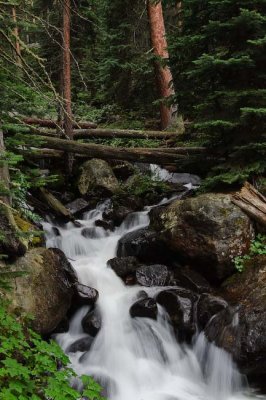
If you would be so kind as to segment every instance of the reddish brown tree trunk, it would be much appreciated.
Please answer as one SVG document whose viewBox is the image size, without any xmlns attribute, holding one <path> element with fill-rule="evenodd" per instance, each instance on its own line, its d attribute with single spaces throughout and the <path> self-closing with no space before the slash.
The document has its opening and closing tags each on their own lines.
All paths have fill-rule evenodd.
<svg viewBox="0 0 266 400">
<path fill-rule="evenodd" d="M 71 16 L 71 0 L 64 0 L 63 7 L 63 86 L 64 108 L 64 120 L 63 125 L 65 134 L 69 139 L 73 138 L 72 110 L 71 103 L 71 61 L 70 38 Z M 67 156 L 68 173 L 71 174 L 72 170 L 73 161 L 73 157 L 71 154 Z"/>
<path fill-rule="evenodd" d="M 161 98 L 166 99 L 170 96 L 174 94 L 174 90 L 172 84 L 172 75 L 170 70 L 168 66 L 163 65 L 164 60 L 167 60 L 169 56 L 167 48 L 166 34 L 161 1 L 155 4 L 150 0 L 147 1 L 148 14 L 150 26 L 150 30 L 151 40 L 154 52 L 155 55 L 162 59 L 161 61 L 157 61 L 155 66 L 156 70 L 156 75 L 158 90 Z M 171 123 L 173 115 L 173 110 L 171 106 L 167 106 L 163 101 L 160 106 L 161 122 L 161 128 L 166 129 Z"/>
<path fill-rule="evenodd" d="M 15 39 L 16 57 L 18 65 L 22 66 L 21 57 L 21 51 L 19 39 L 19 32 L 17 24 L 17 19 L 16 8 L 14 7 L 12 7 L 12 15 L 14 26 L 13 32 L 14 34 Z"/>
</svg>

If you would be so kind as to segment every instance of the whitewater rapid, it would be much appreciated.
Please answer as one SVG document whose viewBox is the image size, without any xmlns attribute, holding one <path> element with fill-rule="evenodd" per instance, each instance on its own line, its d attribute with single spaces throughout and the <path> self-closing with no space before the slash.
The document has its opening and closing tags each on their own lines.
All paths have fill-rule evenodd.
<svg viewBox="0 0 266 400">
<path fill-rule="evenodd" d="M 61 236 L 55 234 L 54 225 L 49 222 L 43 224 L 46 235 L 47 247 L 56 247 L 62 249 L 77 272 L 80 283 L 98 289 L 99 297 L 96 308 L 101 317 L 101 328 L 94 340 L 91 349 L 87 352 L 68 353 L 73 369 L 80 375 L 92 375 L 104 388 L 104 394 L 110 400 L 239 400 L 259 398 L 246 387 L 245 380 L 237 370 L 229 354 L 207 342 L 202 333 L 195 336 L 192 347 L 177 342 L 166 312 L 160 305 L 157 320 L 145 318 L 131 318 L 129 311 L 131 305 L 136 301 L 138 292 L 144 287 L 136 286 L 126 286 L 111 268 L 107 267 L 107 261 L 115 256 L 119 239 L 129 232 L 149 225 L 149 207 L 143 211 L 130 214 L 121 225 L 112 232 L 95 226 L 95 221 L 101 219 L 107 202 L 98 205 L 96 209 L 85 214 L 78 227 L 72 223 L 57 226 Z M 69 346 L 78 340 L 88 336 L 82 329 L 81 321 L 88 311 L 90 307 L 82 307 L 71 319 L 69 332 L 57 335 L 56 339 L 66 353 Z M 144 288 L 150 297 L 155 296 L 161 288 Z M 89 233 L 85 238 L 81 232 L 85 227 Z"/>
</svg>

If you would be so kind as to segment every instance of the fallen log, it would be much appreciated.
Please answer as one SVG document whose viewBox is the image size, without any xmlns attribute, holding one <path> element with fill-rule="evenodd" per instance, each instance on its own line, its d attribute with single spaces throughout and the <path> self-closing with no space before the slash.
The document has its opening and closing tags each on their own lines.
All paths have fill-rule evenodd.
<svg viewBox="0 0 266 400">
<path fill-rule="evenodd" d="M 74 218 L 70 211 L 51 193 L 46 189 L 44 188 L 40 188 L 40 192 L 41 196 L 43 199 L 47 204 L 56 214 L 57 215 L 66 218 L 70 220 L 74 220 Z"/>
<path fill-rule="evenodd" d="M 138 139 L 161 140 L 173 140 L 177 138 L 177 132 L 148 131 L 132 130 L 108 129 L 104 129 L 98 128 L 96 129 L 73 129 L 73 135 L 74 139 L 92 139 L 96 138 L 109 139 L 119 138 L 130 139 Z M 32 133 L 45 136 L 63 138 L 62 134 L 58 133 L 53 129 L 44 129 L 32 127 L 30 129 Z"/>
<path fill-rule="evenodd" d="M 21 120 L 27 125 L 38 125 L 42 127 L 53 128 L 58 128 L 59 126 L 57 122 L 53 120 L 49 119 L 29 118 L 26 117 Z M 73 128 L 85 128 L 83 129 L 92 128 L 96 128 L 97 126 L 98 125 L 92 122 L 79 122 L 73 121 Z"/>
<path fill-rule="evenodd" d="M 118 160 L 135 161 L 147 163 L 170 164 L 175 164 L 180 159 L 189 158 L 190 154 L 195 154 L 195 148 L 186 147 L 186 148 L 181 147 L 173 149 L 161 148 L 131 148 L 115 147 L 84 143 L 79 143 L 72 140 L 59 139 L 53 137 L 39 136 L 42 142 L 41 146 L 45 148 L 64 151 L 70 153 L 81 154 L 85 155 L 89 158 L 114 159 Z M 30 147 L 30 138 L 25 137 L 25 144 Z M 197 147 L 196 153 L 200 151 Z"/>
<path fill-rule="evenodd" d="M 232 197 L 232 202 L 242 209 L 246 213 L 253 219 L 261 225 L 266 226 L 266 198 L 249 183 L 246 181 L 244 185 L 239 192 L 235 193 Z"/>
<path fill-rule="evenodd" d="M 74 130 L 74 138 L 80 139 L 85 138 L 102 138 L 111 139 L 116 138 L 139 139 L 154 139 L 165 140 L 175 138 L 177 137 L 177 133 L 175 132 L 151 131 L 137 130 L 108 129 L 96 128 L 98 129 L 84 129 Z"/>
</svg>

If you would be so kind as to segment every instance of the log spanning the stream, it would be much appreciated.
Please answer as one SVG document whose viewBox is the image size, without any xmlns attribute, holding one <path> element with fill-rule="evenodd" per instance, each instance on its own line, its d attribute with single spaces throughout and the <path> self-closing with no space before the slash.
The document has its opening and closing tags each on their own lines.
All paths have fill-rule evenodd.
<svg viewBox="0 0 266 400">
<path fill-rule="evenodd" d="M 74 139 L 92 139 L 96 138 L 111 139 L 117 138 L 132 139 L 140 139 L 159 140 L 163 140 L 176 139 L 177 135 L 177 132 L 157 131 L 131 130 L 113 129 L 94 128 L 90 129 L 74 129 L 73 133 Z M 52 137 L 63 137 L 62 135 L 58 134 L 59 133 L 52 129 L 41 129 L 33 127 L 32 126 L 31 130 L 34 134 Z"/>
<path fill-rule="evenodd" d="M 23 118 L 22 121 L 27 125 L 37 125 L 41 127 L 48 128 L 56 128 L 60 127 L 58 123 L 56 121 L 49 119 L 29 118 Z M 96 128 L 97 126 L 98 125 L 92 122 L 73 122 L 73 128 L 83 128 L 81 129 Z"/>
<path fill-rule="evenodd" d="M 201 147 L 182 147 L 167 149 L 169 148 L 134 148 L 114 147 L 96 144 L 80 143 L 72 140 L 60 139 L 52 137 L 42 136 L 38 136 L 41 140 L 41 146 L 48 149 L 58 150 L 85 156 L 89 158 L 93 158 L 110 159 L 140 162 L 147 163 L 170 164 L 176 164 L 181 159 L 185 159 L 190 157 L 190 155 L 197 155 L 205 152 L 207 150 Z M 25 138 L 26 146 L 31 147 L 30 138 Z"/>
</svg>

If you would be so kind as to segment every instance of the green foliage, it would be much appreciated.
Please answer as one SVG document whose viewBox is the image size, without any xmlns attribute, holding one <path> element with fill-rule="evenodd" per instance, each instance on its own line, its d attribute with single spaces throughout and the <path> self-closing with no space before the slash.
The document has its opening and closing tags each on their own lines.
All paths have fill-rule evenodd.
<svg viewBox="0 0 266 400">
<path fill-rule="evenodd" d="M 133 175 L 129 180 L 126 186 L 126 192 L 138 196 L 143 196 L 148 194 L 149 193 L 163 193 L 169 191 L 169 186 L 165 183 L 159 180 L 160 179 L 155 179 L 148 175 L 138 173 L 138 174 Z"/>
<path fill-rule="evenodd" d="M 183 0 L 182 5 L 182 29 L 174 28 L 169 36 L 170 61 L 177 89 L 176 100 L 185 119 L 190 121 L 188 132 L 190 138 L 210 148 L 217 158 L 227 160 L 214 163 L 205 182 L 205 188 L 211 189 L 220 185 L 227 186 L 240 183 L 249 178 L 264 175 L 266 171 L 265 154 L 262 150 L 265 140 L 266 120 L 265 116 L 266 100 L 264 83 L 265 79 L 265 62 L 266 6 L 265 1 L 227 0 Z"/>
<path fill-rule="evenodd" d="M 235 267 L 236 268 L 238 272 L 243 272 L 243 271 L 245 267 L 245 261 L 252 259 L 252 257 L 259 255 L 266 255 L 266 236 L 261 234 L 260 234 L 252 241 L 248 254 L 241 256 L 235 257 L 234 261 Z"/>
<path fill-rule="evenodd" d="M 56 400 L 70 400 L 79 399 L 82 395 L 87 396 L 89 400 L 104 400 L 100 393 L 102 388 L 90 378 L 86 377 L 81 378 L 83 383 L 84 389 L 82 394 L 71 388 L 69 383 L 71 379 L 76 378 L 75 374 L 68 366 L 69 362 L 68 358 L 54 341 L 47 342 L 43 341 L 39 335 L 19 322 L 18 318 L 8 313 L 6 308 L 0 303 L 0 340 L 1 344 L 0 351 L 0 400 L 43 400 L 47 399 Z"/>
</svg>

